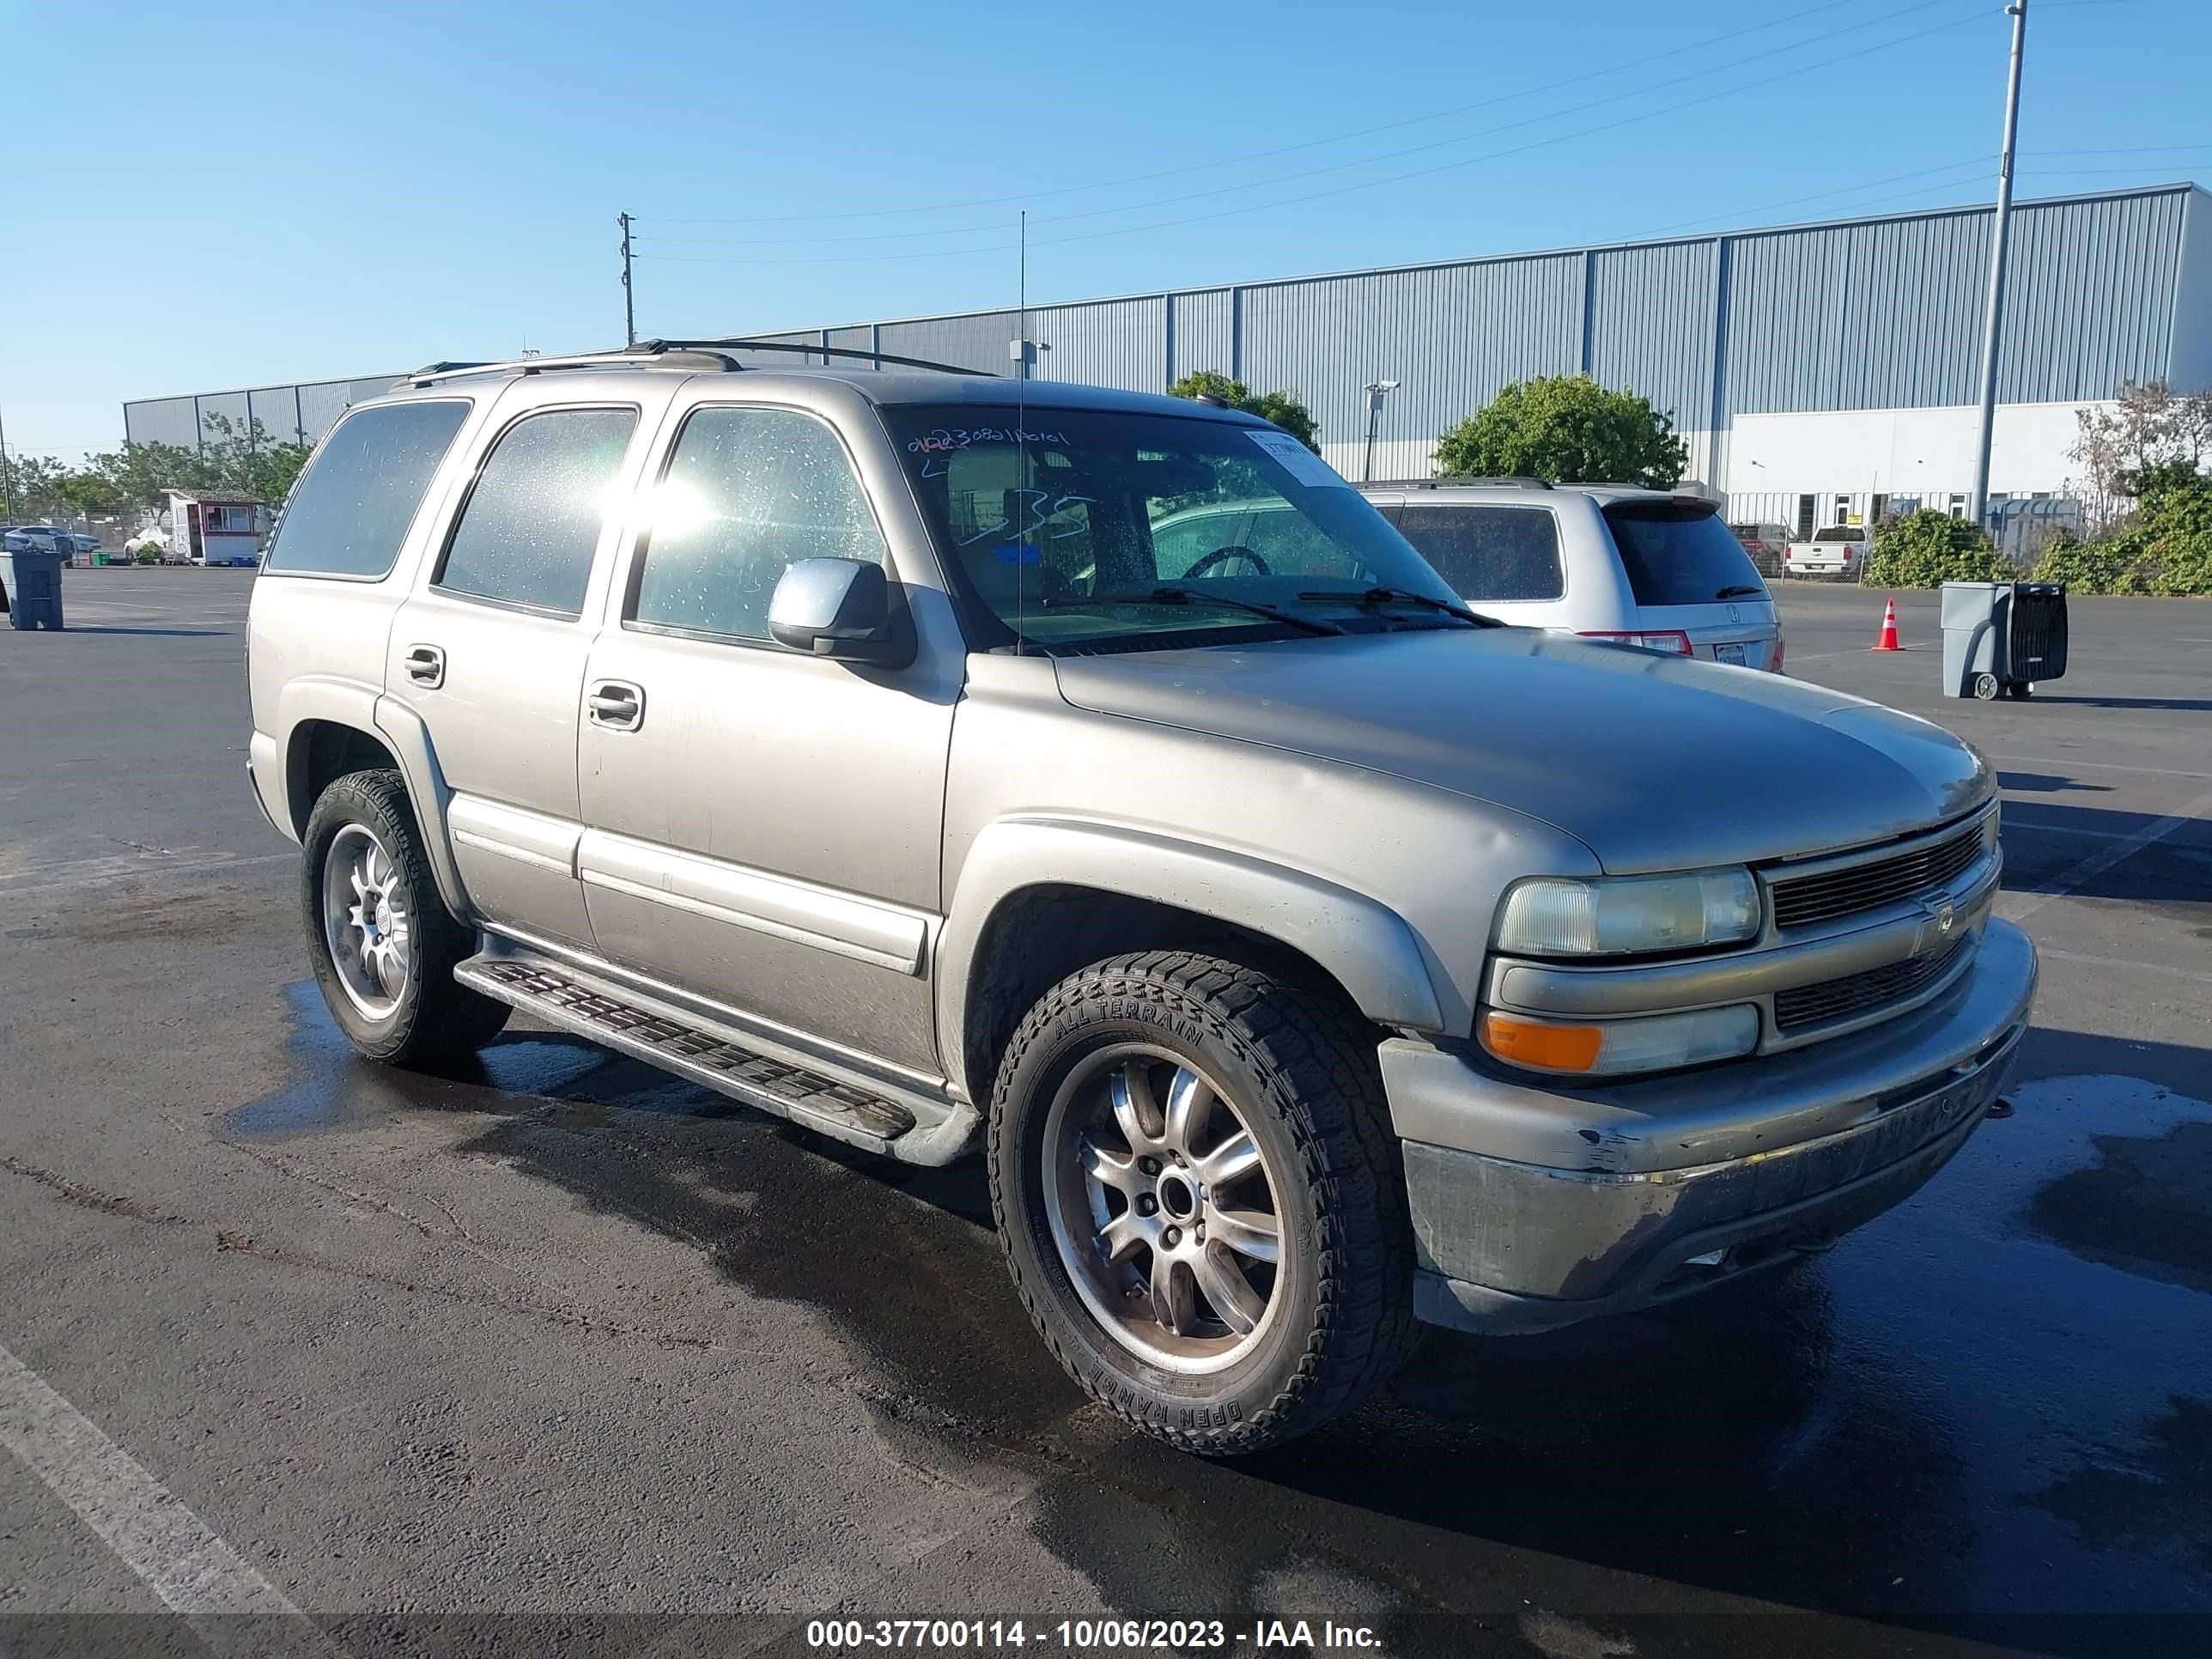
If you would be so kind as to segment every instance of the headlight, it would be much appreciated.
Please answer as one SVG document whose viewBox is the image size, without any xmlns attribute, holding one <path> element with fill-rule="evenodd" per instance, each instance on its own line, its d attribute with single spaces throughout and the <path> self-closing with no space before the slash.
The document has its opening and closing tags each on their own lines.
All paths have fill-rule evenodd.
<svg viewBox="0 0 2212 1659">
<path fill-rule="evenodd" d="M 1759 1011 L 1749 1004 L 1736 1006 L 1680 1013 L 1580 1024 L 1538 1019 L 1495 1010 L 1485 1011 L 1479 1027 L 1484 1046 L 1496 1056 L 1515 1066 L 1553 1073 L 1599 1076 L 1676 1068 L 1750 1054 L 1759 1042 Z"/>
<path fill-rule="evenodd" d="M 1496 943 L 1500 951 L 1538 956 L 1603 955 L 1676 951 L 1756 937 L 1762 911 L 1757 884 L 1747 869 L 1730 868 L 1683 875 L 1594 879 L 1540 878 L 1521 881 L 1509 890 L 1499 912 Z"/>
</svg>

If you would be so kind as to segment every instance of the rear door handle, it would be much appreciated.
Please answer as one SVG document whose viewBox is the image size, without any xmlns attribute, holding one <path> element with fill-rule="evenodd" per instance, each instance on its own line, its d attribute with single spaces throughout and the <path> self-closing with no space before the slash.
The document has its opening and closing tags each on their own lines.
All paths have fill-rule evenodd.
<svg viewBox="0 0 2212 1659">
<path fill-rule="evenodd" d="M 446 665 L 445 654 L 441 648 L 433 645 L 419 644 L 410 647 L 403 664 L 410 679 L 428 688 L 435 689 L 442 684 Z"/>
<path fill-rule="evenodd" d="M 635 731 L 641 726 L 645 700 L 644 690 L 633 683 L 609 680 L 594 683 L 587 691 L 586 706 L 592 723 L 613 730 Z"/>
</svg>

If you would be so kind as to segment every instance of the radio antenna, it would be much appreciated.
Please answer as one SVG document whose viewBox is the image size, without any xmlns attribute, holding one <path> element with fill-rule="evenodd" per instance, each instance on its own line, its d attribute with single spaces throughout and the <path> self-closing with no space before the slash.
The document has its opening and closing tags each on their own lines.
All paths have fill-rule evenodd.
<svg viewBox="0 0 2212 1659">
<path fill-rule="evenodd" d="M 1018 382 L 1015 441 L 1020 461 L 1017 499 L 1025 517 L 1035 518 L 1028 510 L 1031 483 L 1026 429 L 1025 404 L 1030 349 L 1027 336 L 1026 306 L 1026 208 L 1020 210 L 1018 222 L 1018 297 L 1017 337 L 1013 344 Z M 1025 640 L 1025 572 L 1030 549 L 1022 527 L 1017 526 L 1013 550 L 1016 574 L 1017 626 L 1016 654 L 1021 654 Z M 1036 545 L 1041 564 L 1042 541 Z"/>
</svg>

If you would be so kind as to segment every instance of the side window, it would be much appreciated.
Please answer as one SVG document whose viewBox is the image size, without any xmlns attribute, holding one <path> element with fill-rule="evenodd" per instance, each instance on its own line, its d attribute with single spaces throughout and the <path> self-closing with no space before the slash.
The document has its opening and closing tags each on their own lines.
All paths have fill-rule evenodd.
<svg viewBox="0 0 2212 1659">
<path fill-rule="evenodd" d="M 1407 503 L 1399 523 L 1401 532 L 1463 599 L 1499 602 L 1551 600 L 1563 597 L 1564 581 L 1554 517 L 1547 509 L 1440 504 Z"/>
<path fill-rule="evenodd" d="M 348 415 L 325 439 L 290 497 L 265 565 L 269 570 L 378 578 L 388 574 L 433 477 L 471 407 L 466 400 L 404 402 L 364 409 Z"/>
<path fill-rule="evenodd" d="M 605 495 L 618 471 L 638 416 L 631 408 L 557 410 L 525 416 L 502 432 L 482 467 L 449 543 L 435 585 L 447 592 L 574 616 L 580 611 L 605 513 Z"/>
<path fill-rule="evenodd" d="M 653 500 L 650 536 L 644 547 L 630 616 L 636 622 L 749 639 L 766 639 L 769 600 L 783 571 L 798 560 L 827 556 L 885 563 L 886 547 L 843 446 L 829 426 L 810 415 L 774 409 L 706 408 L 687 419 Z"/>
</svg>

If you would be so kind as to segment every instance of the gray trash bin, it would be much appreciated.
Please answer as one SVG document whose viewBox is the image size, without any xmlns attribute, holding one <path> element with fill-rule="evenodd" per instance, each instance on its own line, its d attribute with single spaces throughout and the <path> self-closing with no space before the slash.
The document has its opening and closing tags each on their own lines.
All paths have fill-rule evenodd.
<svg viewBox="0 0 2212 1659">
<path fill-rule="evenodd" d="M 64 627 L 61 586 L 64 557 L 61 553 L 0 549 L 0 592 L 5 593 L 11 624 L 21 630 L 43 627 L 58 631 Z"/>
<path fill-rule="evenodd" d="M 2068 634 L 2064 584 L 2032 582 L 1948 582 L 1941 589 L 1944 684 L 1948 695 L 1992 701 L 2002 696 L 2025 700 L 2036 684 L 2062 678 L 2066 666 Z"/>
</svg>

